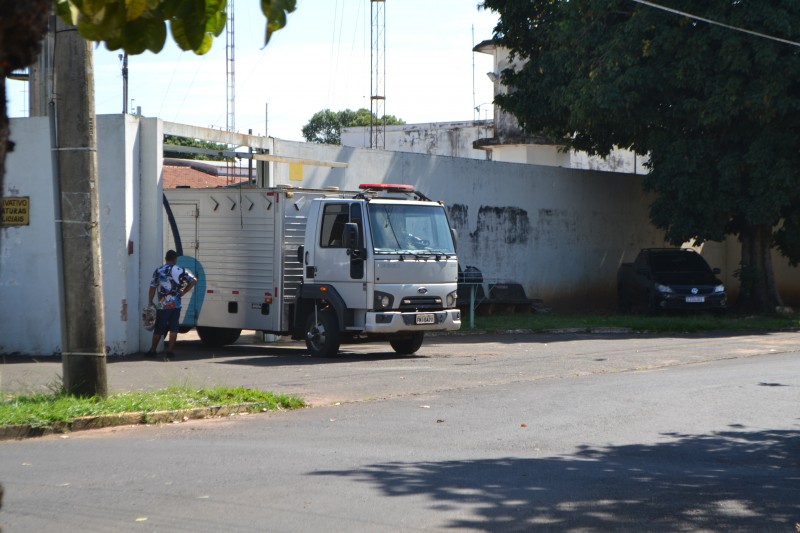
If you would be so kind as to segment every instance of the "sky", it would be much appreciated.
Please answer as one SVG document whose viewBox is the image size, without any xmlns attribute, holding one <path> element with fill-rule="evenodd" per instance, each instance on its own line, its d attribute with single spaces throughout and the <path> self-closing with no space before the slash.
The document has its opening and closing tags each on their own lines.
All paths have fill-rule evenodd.
<svg viewBox="0 0 800 533">
<path fill-rule="evenodd" d="M 299 0 L 297 9 L 288 16 L 287 26 L 272 35 L 269 45 L 263 47 L 265 21 L 256 0 L 234 0 L 235 52 L 235 130 L 244 133 L 264 134 L 288 140 L 302 140 L 301 129 L 317 111 L 370 108 L 370 34 L 370 0 Z M 491 55 L 471 52 L 474 45 L 490 38 L 497 18 L 493 12 L 478 9 L 478 0 L 385 0 L 385 41 L 384 112 L 411 123 L 440 122 L 492 118 L 492 83 L 485 74 L 493 70 Z M 129 113 L 140 107 L 142 115 L 190 125 L 226 129 L 226 95 L 225 36 L 224 32 L 204 57 L 181 51 L 169 39 L 161 53 L 129 56 Z M 96 114 L 115 114 L 123 111 L 120 51 L 109 51 L 102 45 L 95 49 Z M 9 116 L 27 116 L 27 83 L 8 81 Z"/>
</svg>

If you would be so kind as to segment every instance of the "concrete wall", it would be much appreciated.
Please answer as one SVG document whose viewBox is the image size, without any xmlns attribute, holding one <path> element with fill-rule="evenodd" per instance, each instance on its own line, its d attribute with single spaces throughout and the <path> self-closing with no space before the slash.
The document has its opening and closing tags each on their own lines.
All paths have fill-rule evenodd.
<svg viewBox="0 0 800 533">
<path fill-rule="evenodd" d="M 616 306 L 616 272 L 620 263 L 632 260 L 641 247 L 664 246 L 662 234 L 650 225 L 647 210 L 651 199 L 642 192 L 642 176 L 470 159 L 300 143 L 270 139 L 254 139 L 278 158 L 270 163 L 271 183 L 313 188 L 336 186 L 354 191 L 360 182 L 410 183 L 431 198 L 444 201 L 459 236 L 460 264 L 479 268 L 488 280 L 515 280 L 523 285 L 529 297 L 540 298 L 556 311 L 611 310 Z M 164 223 L 162 202 L 162 138 L 165 124 L 156 119 L 117 115 L 98 117 L 98 158 L 106 340 L 111 354 L 135 353 L 148 346 L 150 334 L 140 327 L 139 313 L 145 300 L 152 270 L 162 262 Z M 31 197 L 30 225 L 0 228 L 0 354 L 16 353 L 42 355 L 56 354 L 61 352 L 61 322 L 56 203 L 51 166 L 48 119 L 12 119 L 11 134 L 17 149 L 7 157 L 4 197 Z M 712 266 L 723 268 L 723 279 L 735 294 L 739 249 L 737 241 L 708 244 L 702 249 Z M 800 306 L 800 275 L 778 256 L 774 257 L 779 288 L 787 305 Z M 192 128 L 186 135 L 199 138 L 205 129 Z M 180 125 L 168 124 L 171 132 Z"/>
<path fill-rule="evenodd" d="M 561 310 L 612 309 L 616 307 L 616 272 L 619 264 L 632 259 L 641 247 L 664 246 L 662 234 L 649 223 L 647 209 L 649 200 L 642 191 L 642 177 L 637 175 L 582 171 L 544 166 L 495 162 L 300 143 L 275 140 L 275 155 L 313 160 L 347 162 L 347 169 L 308 165 L 299 173 L 295 167 L 292 179 L 285 165 L 276 165 L 275 183 L 307 187 L 337 186 L 343 189 L 353 189 L 363 182 L 394 182 L 412 184 L 429 197 L 444 201 L 449 209 L 452 223 L 459 232 L 461 265 L 477 266 L 487 278 L 515 280 L 523 284 L 529 297 L 544 299 L 547 305 Z"/>
<path fill-rule="evenodd" d="M 159 121 L 124 115 L 98 116 L 98 159 L 104 308 L 106 343 L 110 354 L 134 353 L 149 345 L 149 333 L 141 334 L 139 311 L 147 294 L 146 283 L 153 268 L 161 263 L 161 231 L 160 152 L 161 146 Z M 6 161 L 5 196 L 31 196 L 30 226 L 3 227 L 0 248 L 0 352 L 47 355 L 60 353 L 62 348 L 61 329 L 60 280 L 55 186 L 51 167 L 49 126 L 47 117 L 11 120 L 11 138 L 17 145 Z"/>
<path fill-rule="evenodd" d="M 50 355 L 61 351 L 60 273 L 56 259 L 56 217 L 48 120 L 44 117 L 27 119 L 11 119 L 11 138 L 16 147 L 7 157 L 3 197 L 30 197 L 30 225 L 0 227 L 0 353 L 16 353 Z"/>
<path fill-rule="evenodd" d="M 608 157 L 592 156 L 585 152 L 571 150 L 564 152 L 559 145 L 532 142 L 527 144 L 506 143 L 485 145 L 481 150 L 473 147 L 476 141 L 495 138 L 493 121 L 474 121 L 470 122 L 451 122 L 387 126 L 385 138 L 386 151 L 403 152 L 526 164 L 530 164 L 610 172 L 647 174 L 644 164 L 647 159 L 627 150 L 614 149 Z M 369 148 L 370 136 L 368 127 L 343 128 L 341 135 L 342 146 L 356 148 Z M 520 132 L 516 141 L 525 137 Z"/>
<path fill-rule="evenodd" d="M 407 152 L 434 155 L 441 155 L 486 160 L 489 154 L 485 150 L 473 149 L 473 142 L 478 139 L 494 136 L 493 121 L 472 121 L 470 122 L 451 122 L 387 126 L 384 139 L 386 150 L 392 152 Z M 357 148 L 369 148 L 370 136 L 369 127 L 342 128 L 341 141 L 342 146 Z"/>
</svg>

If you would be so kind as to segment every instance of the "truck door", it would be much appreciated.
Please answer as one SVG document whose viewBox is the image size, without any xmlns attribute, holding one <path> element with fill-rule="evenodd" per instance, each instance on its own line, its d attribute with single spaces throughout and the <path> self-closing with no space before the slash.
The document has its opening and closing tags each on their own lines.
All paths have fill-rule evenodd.
<svg viewBox="0 0 800 533">
<path fill-rule="evenodd" d="M 315 270 L 314 282 L 333 284 L 350 309 L 367 309 L 365 279 L 367 262 L 364 257 L 363 213 L 361 202 L 341 202 L 326 202 L 322 207 L 321 217 L 318 221 L 318 237 L 315 244 L 315 251 L 313 258 Z M 357 223 L 359 230 L 359 245 L 356 253 L 344 247 L 343 242 L 344 227 L 347 222 Z"/>
</svg>

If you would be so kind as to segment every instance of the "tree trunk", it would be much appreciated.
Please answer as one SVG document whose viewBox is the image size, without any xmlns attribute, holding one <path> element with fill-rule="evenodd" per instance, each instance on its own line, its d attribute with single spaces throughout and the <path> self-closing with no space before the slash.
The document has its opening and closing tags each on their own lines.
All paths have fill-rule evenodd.
<svg viewBox="0 0 800 533">
<path fill-rule="evenodd" d="M 739 236 L 741 243 L 741 261 L 738 276 L 740 280 L 740 295 L 735 307 L 744 312 L 770 313 L 775 312 L 776 308 L 782 306 L 782 300 L 778 292 L 772 264 L 772 228 L 768 225 L 752 225 L 741 232 Z"/>
<path fill-rule="evenodd" d="M 69 26 L 59 19 L 57 23 L 56 47 L 54 60 L 56 105 L 58 178 L 61 210 L 61 230 L 63 265 L 65 328 L 62 355 L 63 386 L 68 393 L 83 396 L 107 396 L 107 388 L 104 327 L 104 309 L 101 268 L 96 123 L 94 104 L 94 89 L 92 45 L 80 36 L 75 27 Z"/>
<path fill-rule="evenodd" d="M 0 198 L 4 197 L 5 185 L 4 186 L 5 166 L 5 162 L 9 146 L 9 122 L 7 110 L 6 93 L 6 89 L 5 85 L 6 81 L 5 69 L 0 68 Z"/>
<path fill-rule="evenodd" d="M 39 52 L 39 44 L 47 28 L 47 20 L 52 4 L 52 0 L 27 0 L 23 2 L 16 0 L 0 0 L 0 190 L 0 199 L 5 195 L 4 181 L 6 156 L 9 150 L 9 125 L 5 85 L 7 77 L 12 70 L 22 68 L 34 62 Z"/>
</svg>

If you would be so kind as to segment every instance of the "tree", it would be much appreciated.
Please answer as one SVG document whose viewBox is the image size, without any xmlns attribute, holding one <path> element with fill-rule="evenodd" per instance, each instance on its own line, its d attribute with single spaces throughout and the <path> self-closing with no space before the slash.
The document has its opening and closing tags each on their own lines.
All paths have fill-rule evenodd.
<svg viewBox="0 0 800 533">
<path fill-rule="evenodd" d="M 164 144 L 197 148 L 219 152 L 227 151 L 231 149 L 228 144 L 218 143 L 198 139 L 182 137 L 174 135 L 164 135 L 163 140 Z M 198 160 L 224 161 L 227 159 L 223 156 L 202 153 L 192 154 L 191 159 Z M 164 156 L 174 158 L 187 158 L 186 153 L 171 151 L 165 148 Z"/>
<path fill-rule="evenodd" d="M 307 142 L 311 142 L 337 145 L 341 144 L 341 129 L 347 127 L 361 127 L 370 126 L 373 118 L 378 123 L 377 117 L 364 107 L 355 111 L 350 109 L 334 112 L 329 109 L 325 109 L 314 114 L 307 124 L 302 129 L 302 134 Z M 402 125 L 406 122 L 392 115 L 384 115 L 383 120 L 386 125 Z"/>
<path fill-rule="evenodd" d="M 107 391 L 102 313 L 102 291 L 97 210 L 95 117 L 93 106 L 91 48 L 71 38 L 76 29 L 85 40 L 105 42 L 110 50 L 122 49 L 132 55 L 148 50 L 158 53 L 165 43 L 168 23 L 174 40 L 183 49 L 202 54 L 209 50 L 214 37 L 222 33 L 226 20 L 226 0 L 36 0 L 26 2 L 0 0 L 0 155 L 0 198 L 4 192 L 5 156 L 10 149 L 5 90 L 5 80 L 11 71 L 31 64 L 36 59 L 52 7 L 70 27 L 65 29 L 63 45 L 59 51 L 61 67 L 70 62 L 69 73 L 61 78 L 67 82 L 56 90 L 61 92 L 64 103 L 57 127 L 61 140 L 75 143 L 59 149 L 59 167 L 63 214 L 62 239 L 69 239 L 69 254 L 64 253 L 65 314 L 67 318 L 63 365 L 65 390 L 69 393 L 104 396 Z M 273 32 L 286 24 L 286 13 L 294 10 L 296 0 L 261 0 L 262 11 L 267 17 L 265 45 Z M 73 312 L 80 293 L 88 290 L 95 295 L 86 305 L 85 313 Z M 80 202 L 65 201 L 64 196 L 80 197 Z M 93 328 L 84 327 L 86 322 L 93 323 Z"/>
<path fill-rule="evenodd" d="M 800 54 L 797 47 L 626 0 L 485 0 L 484 6 L 500 14 L 494 38 L 524 64 L 519 68 L 505 70 L 502 80 L 512 90 L 495 98 L 498 105 L 516 116 L 525 131 L 544 134 L 568 146 L 606 155 L 615 144 L 651 156 L 644 188 L 656 194 L 650 209 L 651 220 L 675 246 L 688 241 L 722 240 L 731 233 L 741 241 L 740 306 L 746 310 L 771 311 L 781 303 L 772 271 L 771 248 L 775 246 L 794 264 L 800 262 Z M 659 3 L 721 23 L 797 42 L 800 30 L 794 22 L 800 17 L 800 4 L 792 0 L 753 1 L 725 0 L 670 0 Z"/>
</svg>

